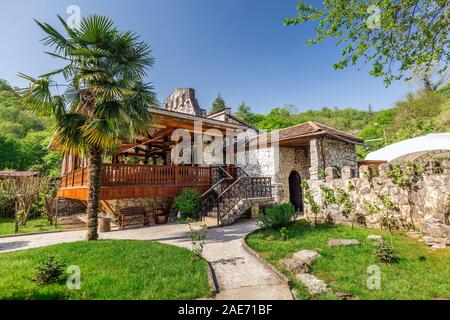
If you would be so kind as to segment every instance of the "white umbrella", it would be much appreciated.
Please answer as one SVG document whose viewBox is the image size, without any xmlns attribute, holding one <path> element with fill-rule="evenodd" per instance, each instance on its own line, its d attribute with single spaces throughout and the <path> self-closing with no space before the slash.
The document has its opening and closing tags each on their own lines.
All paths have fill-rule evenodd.
<svg viewBox="0 0 450 320">
<path fill-rule="evenodd" d="M 450 157 L 450 133 L 443 133 L 441 134 L 431 134 L 424 136 L 402 141 L 388 146 L 372 153 L 368 154 L 365 160 L 377 161 L 378 160 L 390 162 L 413 161 L 430 154 L 434 155 L 440 158 Z"/>
</svg>

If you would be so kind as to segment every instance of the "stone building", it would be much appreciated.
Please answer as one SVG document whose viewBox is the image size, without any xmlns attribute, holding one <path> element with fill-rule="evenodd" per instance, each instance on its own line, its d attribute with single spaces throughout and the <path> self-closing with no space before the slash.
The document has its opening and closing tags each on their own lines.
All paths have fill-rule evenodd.
<svg viewBox="0 0 450 320">
<path fill-rule="evenodd" d="M 174 198 L 187 188 L 197 189 L 202 195 L 204 213 L 209 215 L 212 204 L 219 208 L 218 223 L 233 222 L 256 201 L 292 202 L 298 211 L 303 211 L 303 197 L 300 185 L 302 180 L 316 179 L 323 175 L 327 167 L 334 167 L 338 173 L 345 166 L 356 172 L 358 168 L 356 146 L 364 144 L 360 138 L 317 123 L 310 122 L 269 133 L 261 132 L 233 115 L 230 108 L 208 115 L 200 106 L 196 98 L 194 88 L 175 89 L 161 108 L 149 109 L 154 120 L 147 136 L 140 137 L 131 143 L 124 142 L 117 154 L 103 163 L 102 186 L 100 196 L 102 207 L 106 213 L 117 216 L 120 208 L 141 205 L 152 211 L 159 207 L 169 211 Z M 86 201 L 88 188 L 88 161 L 68 154 L 63 159 L 62 183 L 58 191 L 58 198 Z"/>
<path fill-rule="evenodd" d="M 258 134 L 254 139 L 264 143 L 259 143 L 257 148 L 248 151 L 249 155 L 237 154 L 236 165 L 243 168 L 252 175 L 271 177 L 274 189 L 274 201 L 281 203 L 292 202 L 298 211 L 303 211 L 303 198 L 300 186 L 302 180 L 316 179 L 325 174 L 326 167 L 333 167 L 340 171 L 344 166 L 350 167 L 355 173 L 358 169 L 356 146 L 363 144 L 363 140 L 351 135 L 315 122 L 309 122 L 270 133 Z"/>
</svg>

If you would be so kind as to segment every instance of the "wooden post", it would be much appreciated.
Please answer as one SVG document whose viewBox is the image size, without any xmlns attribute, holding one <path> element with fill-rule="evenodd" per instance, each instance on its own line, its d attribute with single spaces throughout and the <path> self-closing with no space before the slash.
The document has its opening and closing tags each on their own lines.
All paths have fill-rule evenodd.
<svg viewBox="0 0 450 320">
<path fill-rule="evenodd" d="M 57 197 L 55 200 L 55 229 L 57 229 L 58 223 L 58 212 L 59 202 Z"/>
<path fill-rule="evenodd" d="M 84 186 L 84 175 L 85 169 L 83 166 L 81 174 L 81 186 Z"/>
<path fill-rule="evenodd" d="M 213 184 L 213 176 L 214 170 L 212 164 L 210 167 L 210 180 L 209 178 L 210 182 L 211 187 Z"/>
<path fill-rule="evenodd" d="M 177 185 L 178 185 L 179 180 L 179 176 L 178 167 L 175 165 L 173 165 L 174 177 L 174 184 Z"/>
<path fill-rule="evenodd" d="M 19 230 L 18 219 L 17 213 L 18 211 L 18 203 L 16 199 L 15 204 L 15 234 L 17 234 Z"/>
</svg>

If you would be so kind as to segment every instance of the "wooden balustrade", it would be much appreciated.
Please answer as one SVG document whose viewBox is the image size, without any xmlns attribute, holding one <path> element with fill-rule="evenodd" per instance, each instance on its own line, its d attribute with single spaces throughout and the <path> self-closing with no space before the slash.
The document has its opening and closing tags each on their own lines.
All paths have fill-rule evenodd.
<svg viewBox="0 0 450 320">
<path fill-rule="evenodd" d="M 211 185 L 212 179 L 212 174 L 213 170 L 209 167 L 172 166 L 136 165 L 110 164 L 104 164 L 102 167 L 102 176 L 101 183 L 102 187 L 119 186 L 152 185 L 159 185 L 164 186 L 168 185 L 183 186 L 202 186 Z M 79 187 L 87 187 L 88 181 L 88 168 L 83 168 L 68 173 L 61 178 L 60 189 Z"/>
</svg>

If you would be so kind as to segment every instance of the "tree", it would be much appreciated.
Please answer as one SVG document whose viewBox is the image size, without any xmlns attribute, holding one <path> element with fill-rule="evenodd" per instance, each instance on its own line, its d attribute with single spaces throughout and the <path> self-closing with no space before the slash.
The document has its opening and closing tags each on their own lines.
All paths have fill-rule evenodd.
<svg viewBox="0 0 450 320">
<path fill-rule="evenodd" d="M 18 151 L 20 147 L 19 142 L 15 139 L 7 135 L 0 133 L 0 170 L 11 169 L 16 169 Z"/>
<path fill-rule="evenodd" d="M 250 123 L 252 122 L 252 118 L 254 115 L 252 111 L 251 112 L 251 107 L 245 104 L 247 103 L 243 102 L 238 106 L 238 110 L 235 112 L 235 116 L 240 119 L 246 122 Z"/>
<path fill-rule="evenodd" d="M 271 111 L 265 118 L 265 119 L 258 123 L 256 127 L 267 130 L 272 130 L 284 128 L 289 127 L 295 125 L 294 121 L 292 121 L 291 116 L 292 114 L 288 108 L 285 107 L 281 108 L 276 108 Z"/>
<path fill-rule="evenodd" d="M 220 92 L 218 96 L 213 103 L 211 111 L 211 113 L 215 113 L 223 110 L 226 108 L 226 104 L 224 99 L 221 97 Z"/>
<path fill-rule="evenodd" d="M 343 69 L 350 64 L 355 65 L 361 60 L 366 63 L 372 63 L 371 76 L 382 77 L 386 85 L 390 85 L 392 81 L 404 78 L 408 79 L 408 72 L 418 69 L 428 71 L 437 60 L 441 62 L 439 73 L 443 74 L 447 71 L 450 52 L 448 45 L 448 0 L 356 0 L 352 1 L 344 0 L 324 0 L 323 5 L 319 8 L 307 3 L 303 0 L 297 3 L 298 17 L 285 19 L 285 25 L 299 25 L 311 21 L 318 21 L 315 37 L 307 41 L 307 45 L 315 45 L 329 38 L 336 38 L 338 43 L 344 46 L 342 53 L 343 59 L 334 65 L 334 69 Z"/>
<path fill-rule="evenodd" d="M 89 160 L 88 177 L 88 240 L 97 240 L 100 184 L 102 157 L 105 153 L 117 150 L 122 140 L 131 141 L 138 135 L 147 135 L 151 118 L 149 107 L 158 105 L 151 86 L 143 81 L 154 61 L 150 54 L 150 47 L 135 34 L 130 32 L 120 32 L 110 18 L 94 15 L 82 19 L 79 25 L 72 30 L 60 16 L 58 17 L 67 35 L 62 34 L 47 23 L 36 22 L 47 35 L 42 43 L 53 48 L 49 55 L 65 63 L 64 67 L 41 76 L 37 79 L 21 74 L 22 77 L 30 81 L 31 85 L 30 89 L 24 91 L 24 103 L 30 108 L 50 117 L 54 117 L 56 121 L 51 147 L 64 153 L 87 155 Z M 56 81 L 57 76 L 62 76 L 65 81 L 62 85 Z M 58 92 L 65 87 L 64 93 Z"/>
<path fill-rule="evenodd" d="M 12 91 L 12 88 L 6 80 L 0 79 L 0 91 Z"/>
</svg>

